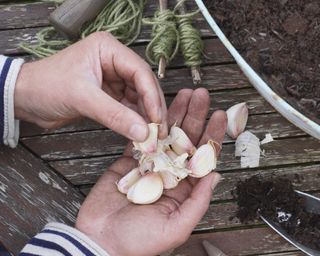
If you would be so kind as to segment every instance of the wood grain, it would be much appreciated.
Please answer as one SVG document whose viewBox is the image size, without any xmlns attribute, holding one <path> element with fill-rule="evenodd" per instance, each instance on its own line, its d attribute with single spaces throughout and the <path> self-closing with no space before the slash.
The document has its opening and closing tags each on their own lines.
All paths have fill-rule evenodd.
<svg viewBox="0 0 320 256">
<path fill-rule="evenodd" d="M 6 148 L 0 147 L 0 228 L 0 239 L 3 244 L 14 253 L 17 254 L 28 240 L 43 228 L 46 223 L 53 221 L 63 222 L 71 225 L 75 222 L 75 218 L 83 198 L 80 192 L 68 184 L 63 179 L 24 149 L 20 146 L 14 150 Z"/>
<path fill-rule="evenodd" d="M 235 230 L 233 231 L 208 233 L 202 234 L 195 234 L 191 236 L 185 244 L 175 250 L 171 255 L 179 256 L 207 256 L 202 246 L 202 241 L 207 240 L 225 253 L 230 256 L 250 255 L 285 252 L 291 250 L 295 250 L 295 248 L 289 244 L 273 231 L 268 228 L 252 228 L 254 229 Z"/>
<path fill-rule="evenodd" d="M 219 109 L 226 110 L 231 106 L 237 103 L 243 102 L 247 102 L 247 104 L 250 109 L 250 114 L 257 114 L 272 113 L 275 111 L 252 87 L 247 89 L 235 90 L 230 90 L 210 93 L 211 102 L 210 106 L 209 115 L 214 111 Z M 83 120 L 61 128 L 56 130 L 45 130 L 40 128 L 35 125 L 27 123 L 22 122 L 21 127 L 21 137 L 30 136 L 50 134 L 56 134 L 61 133 L 83 131 L 90 130 L 105 129 L 101 125 L 89 120 Z M 282 125 L 286 126 L 284 130 L 288 129 L 288 125 L 285 120 L 286 119 L 276 118 L 272 116 L 265 115 L 265 118 L 269 118 L 267 125 L 266 130 L 270 130 L 270 132 L 275 132 L 279 128 L 276 122 L 280 121 Z M 175 96 L 166 96 L 166 100 L 168 107 Z M 291 130 L 292 128 L 294 133 L 298 129 L 293 127 L 295 126 L 289 124 Z M 263 127 L 261 124 L 257 124 L 257 130 Z"/>
</svg>

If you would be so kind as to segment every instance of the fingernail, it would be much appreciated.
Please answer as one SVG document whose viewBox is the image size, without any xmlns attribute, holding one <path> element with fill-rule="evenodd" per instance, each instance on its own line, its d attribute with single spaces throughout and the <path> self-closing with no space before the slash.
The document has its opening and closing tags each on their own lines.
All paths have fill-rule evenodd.
<svg viewBox="0 0 320 256">
<path fill-rule="evenodd" d="M 146 140 L 148 134 L 148 130 L 146 125 L 140 124 L 133 124 L 129 131 L 131 139 L 138 142 L 142 142 L 142 141 Z"/>
<path fill-rule="evenodd" d="M 221 179 L 221 175 L 219 173 L 215 173 L 213 176 L 211 187 L 213 191 L 217 185 L 220 181 Z"/>
</svg>

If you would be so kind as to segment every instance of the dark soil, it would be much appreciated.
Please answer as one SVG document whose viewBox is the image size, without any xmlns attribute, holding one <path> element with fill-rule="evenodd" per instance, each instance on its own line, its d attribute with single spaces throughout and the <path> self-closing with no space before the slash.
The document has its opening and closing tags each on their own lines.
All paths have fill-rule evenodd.
<svg viewBox="0 0 320 256">
<path fill-rule="evenodd" d="M 228 38 L 241 54 L 248 62 L 274 90 L 286 99 L 293 106 L 315 121 L 320 123 L 320 0 L 276 0 L 272 1 L 258 0 L 207 0 L 207 6 L 213 16 Z"/>
<path fill-rule="evenodd" d="M 234 193 L 238 203 L 238 210 L 236 215 L 242 223 L 247 223 L 256 219 L 258 219 L 260 214 L 267 218 L 272 220 L 277 223 L 299 242 L 304 245 L 316 250 L 320 250 L 320 215 L 307 212 L 304 208 L 304 199 L 295 192 L 290 180 L 282 178 L 272 179 L 267 179 L 263 180 L 260 176 L 254 176 L 246 180 L 238 182 L 237 187 Z"/>
</svg>

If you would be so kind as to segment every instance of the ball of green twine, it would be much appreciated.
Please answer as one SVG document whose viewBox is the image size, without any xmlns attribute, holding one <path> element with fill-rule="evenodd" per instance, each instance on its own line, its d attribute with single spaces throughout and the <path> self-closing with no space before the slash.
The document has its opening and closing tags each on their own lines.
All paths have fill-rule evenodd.
<svg viewBox="0 0 320 256">
<path fill-rule="evenodd" d="M 202 56 L 204 45 L 199 31 L 193 27 L 192 22 L 192 15 L 176 15 L 180 37 L 181 51 L 184 57 L 184 62 L 186 66 L 191 67 L 195 67 L 199 66 L 202 62 L 201 58 Z"/>
<path fill-rule="evenodd" d="M 170 10 L 166 10 L 162 11 L 157 11 L 152 19 L 143 19 L 143 24 L 153 25 L 152 32 L 152 40 L 148 45 L 146 49 L 146 57 L 151 64 L 157 65 L 159 62 L 161 57 L 165 58 L 167 64 L 173 59 L 179 50 L 180 40 L 179 32 L 178 32 L 174 13 Z"/>
</svg>

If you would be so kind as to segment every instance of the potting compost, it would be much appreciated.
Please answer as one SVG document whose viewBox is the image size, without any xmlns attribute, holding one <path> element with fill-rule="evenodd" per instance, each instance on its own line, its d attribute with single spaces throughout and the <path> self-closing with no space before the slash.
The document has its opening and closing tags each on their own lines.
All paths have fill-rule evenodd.
<svg viewBox="0 0 320 256">
<path fill-rule="evenodd" d="M 254 220 L 259 219 L 260 214 L 268 219 L 270 219 L 281 226 L 291 236 L 297 241 L 306 246 L 316 250 L 320 250 L 320 215 L 307 212 L 304 208 L 304 199 L 295 192 L 291 181 L 285 178 L 264 179 L 257 175 L 243 181 L 238 182 L 234 195 L 237 200 L 238 206 L 238 210 L 235 216 L 243 223 L 247 223 Z"/>
<path fill-rule="evenodd" d="M 212 15 L 231 42 L 248 62 L 274 90 L 282 96 L 292 105 L 313 120 L 320 123 L 320 2 L 317 0 L 278 0 L 274 1 L 252 0 L 219 0 L 213 1 L 207 0 L 206 3 Z"/>
</svg>

